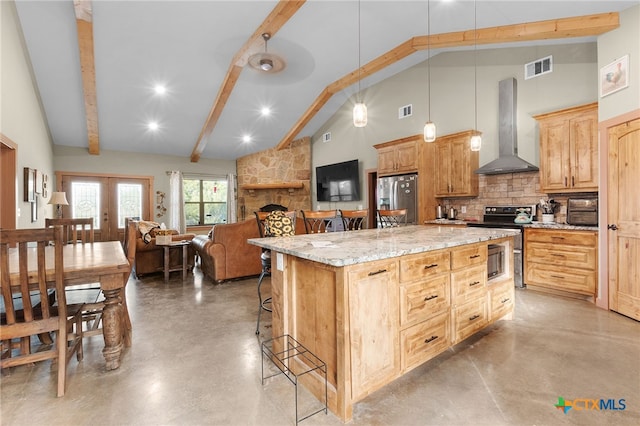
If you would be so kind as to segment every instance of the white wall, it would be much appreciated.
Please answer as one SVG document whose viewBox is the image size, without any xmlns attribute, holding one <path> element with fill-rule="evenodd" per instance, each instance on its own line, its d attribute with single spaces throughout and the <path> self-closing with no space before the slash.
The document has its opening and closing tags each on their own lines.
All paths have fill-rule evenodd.
<svg viewBox="0 0 640 426">
<path fill-rule="evenodd" d="M 477 59 L 473 50 L 439 54 L 433 57 L 431 67 L 431 119 L 436 123 L 439 136 L 475 128 L 474 73 L 477 64 L 478 129 L 483 133 L 483 145 L 480 155 L 480 166 L 498 157 L 498 82 L 506 78 L 515 77 L 518 85 L 517 122 L 519 156 L 534 164 L 539 164 L 539 149 L 537 124 L 532 115 L 597 101 L 597 52 L 595 43 L 581 43 L 522 48 L 492 49 L 477 50 Z M 378 155 L 372 145 L 420 133 L 427 118 L 427 68 L 424 62 L 366 89 L 363 96 L 369 110 L 369 124 L 364 128 L 355 129 L 351 120 L 352 100 L 348 101 L 312 138 L 312 172 L 319 165 L 359 158 L 363 180 L 365 169 L 376 169 Z M 524 64 L 553 54 L 553 72 L 528 80 L 524 80 Z M 398 108 L 408 104 L 413 104 L 413 116 L 398 120 Z M 356 204 L 367 204 L 365 200 L 357 203 L 332 203 L 322 208 L 354 208 Z M 321 137 L 327 130 L 331 132 L 332 140 L 322 144 Z"/>
<path fill-rule="evenodd" d="M 625 55 L 629 55 L 629 83 L 627 88 L 618 91 L 599 99 L 599 121 L 605 121 L 623 114 L 640 108 L 640 6 L 636 6 L 620 13 L 620 28 L 604 34 L 598 38 L 598 70 Z"/>
<path fill-rule="evenodd" d="M 53 207 L 45 204 L 48 200 L 38 194 L 38 222 L 31 223 L 31 204 L 23 201 L 23 168 L 26 167 L 39 170 L 51 179 L 53 175 L 53 157 L 51 140 L 41 106 L 38 93 L 33 84 L 31 66 L 23 40 L 22 33 L 13 1 L 0 1 L 1 28 L 0 87 L 0 131 L 18 145 L 17 152 L 17 195 L 16 206 L 18 210 L 16 228 L 31 228 L 44 227 L 44 216 L 52 217 Z M 2 185 L 14 183 L 1 182 Z"/>
</svg>

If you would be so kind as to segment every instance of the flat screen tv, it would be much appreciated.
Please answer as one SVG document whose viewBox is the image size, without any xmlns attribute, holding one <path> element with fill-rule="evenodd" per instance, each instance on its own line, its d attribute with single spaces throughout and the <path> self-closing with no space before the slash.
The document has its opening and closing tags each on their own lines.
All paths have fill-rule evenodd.
<svg viewBox="0 0 640 426">
<path fill-rule="evenodd" d="M 339 163 L 316 167 L 316 177 L 317 201 L 356 201 L 360 200 L 360 177 L 358 163 L 358 159 Z"/>
</svg>

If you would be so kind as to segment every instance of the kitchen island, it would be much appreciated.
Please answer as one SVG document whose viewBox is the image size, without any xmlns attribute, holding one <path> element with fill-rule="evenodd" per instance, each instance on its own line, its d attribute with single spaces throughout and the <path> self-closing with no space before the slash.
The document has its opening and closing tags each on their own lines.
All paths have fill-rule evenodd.
<svg viewBox="0 0 640 426">
<path fill-rule="evenodd" d="M 329 386 L 328 408 L 345 422 L 351 420 L 353 404 L 414 368 L 499 319 L 512 317 L 514 304 L 513 261 L 513 230 L 440 227 L 415 225 L 403 227 L 282 237 L 250 239 L 249 243 L 272 250 L 272 289 L 273 305 L 272 336 L 290 335 L 326 363 Z M 489 280 L 487 276 L 487 258 L 489 244 L 503 246 L 504 272 Z M 306 374 L 303 384 L 320 399 L 324 400 L 324 378 Z"/>
</svg>

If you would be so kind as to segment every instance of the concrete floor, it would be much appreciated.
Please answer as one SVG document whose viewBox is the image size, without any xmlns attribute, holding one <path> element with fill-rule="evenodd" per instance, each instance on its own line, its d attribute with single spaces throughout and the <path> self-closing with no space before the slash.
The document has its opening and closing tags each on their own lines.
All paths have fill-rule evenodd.
<svg viewBox="0 0 640 426">
<path fill-rule="evenodd" d="M 270 337 L 270 314 L 262 315 L 265 320 L 259 338 L 254 335 L 257 299 L 255 278 L 217 285 L 204 280 L 198 268 L 184 283 L 177 272 L 166 285 L 161 275 L 129 281 L 127 295 L 134 327 L 133 346 L 125 351 L 119 370 L 105 372 L 101 337 L 86 339 L 84 361 L 70 360 L 66 396 L 55 398 L 55 369 L 49 361 L 3 371 L 1 386 L 1 425 L 280 425 L 295 424 L 293 386 L 281 375 L 261 385 L 260 341 Z M 356 404 L 351 425 L 518 425 L 575 424 L 586 425 L 640 425 L 640 323 L 584 302 L 519 289 L 516 293 L 516 312 L 514 321 L 501 321 L 458 345 Z M 626 410 L 570 410 L 565 414 L 554 406 L 560 396 L 569 399 L 625 399 Z M 340 425 L 340 421 L 330 412 L 317 414 L 301 423 L 307 425 Z"/>
</svg>

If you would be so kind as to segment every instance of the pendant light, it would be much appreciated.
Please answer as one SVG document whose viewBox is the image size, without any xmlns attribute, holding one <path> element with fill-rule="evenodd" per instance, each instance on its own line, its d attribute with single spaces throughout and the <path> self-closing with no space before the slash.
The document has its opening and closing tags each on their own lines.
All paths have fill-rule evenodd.
<svg viewBox="0 0 640 426">
<path fill-rule="evenodd" d="M 360 18 L 360 0 L 358 2 L 358 86 L 357 101 L 353 109 L 353 123 L 355 127 L 365 127 L 367 124 L 367 109 L 365 104 L 360 99 L 360 72 L 361 68 L 360 61 L 360 47 L 361 41 Z"/>
<path fill-rule="evenodd" d="M 427 51 L 428 61 L 427 65 L 428 85 L 428 116 L 426 124 L 425 124 L 423 133 L 425 142 L 434 142 L 436 139 L 436 128 L 435 123 L 432 122 L 430 118 L 431 107 L 430 98 L 431 89 L 430 84 L 430 76 L 431 78 L 430 69 L 430 1 L 428 0 L 427 3 Z"/>
<path fill-rule="evenodd" d="M 475 114 L 474 112 L 475 120 L 474 129 L 477 133 L 477 106 L 478 108 L 477 99 L 477 11 L 476 0 L 474 0 L 474 96 Z M 479 132 L 471 137 L 470 144 L 470 151 L 480 151 L 482 143 L 481 137 Z"/>
</svg>

